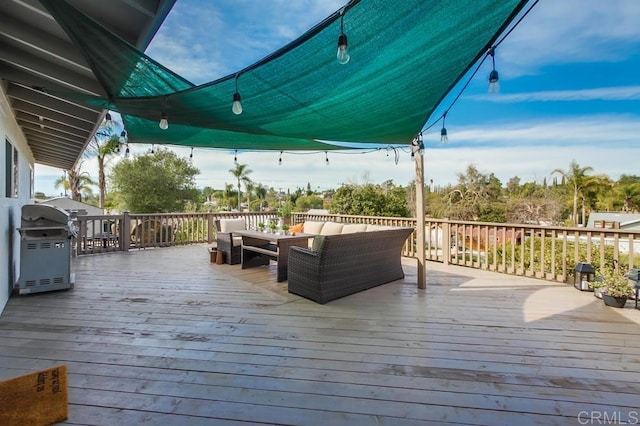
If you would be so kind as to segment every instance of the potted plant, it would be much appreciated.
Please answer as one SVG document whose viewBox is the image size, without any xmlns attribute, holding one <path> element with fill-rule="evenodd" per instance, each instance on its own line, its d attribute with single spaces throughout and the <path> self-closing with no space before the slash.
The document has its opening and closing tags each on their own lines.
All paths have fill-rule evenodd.
<svg viewBox="0 0 640 426">
<path fill-rule="evenodd" d="M 263 222 L 259 222 L 258 225 L 259 230 L 264 233 L 265 225 Z"/>
<path fill-rule="evenodd" d="M 284 235 L 288 235 L 289 233 L 289 226 L 287 224 L 283 224 L 281 227 L 282 231 L 283 231 Z"/>
<path fill-rule="evenodd" d="M 273 220 L 271 220 L 269 224 L 269 228 L 271 233 L 275 233 L 277 226 L 276 222 Z"/>
<path fill-rule="evenodd" d="M 604 289 L 602 292 L 602 298 L 605 304 L 606 305 L 620 308 L 624 307 L 628 298 L 634 296 L 634 290 L 629 284 L 629 280 L 627 276 L 620 272 L 615 270 L 605 270 L 603 272 L 603 281 L 602 285 Z"/>
</svg>

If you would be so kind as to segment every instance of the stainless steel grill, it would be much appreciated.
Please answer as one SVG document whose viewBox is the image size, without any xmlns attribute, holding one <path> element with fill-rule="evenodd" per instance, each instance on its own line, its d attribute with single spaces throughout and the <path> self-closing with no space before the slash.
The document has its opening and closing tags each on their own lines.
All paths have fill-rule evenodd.
<svg viewBox="0 0 640 426">
<path fill-rule="evenodd" d="M 23 205 L 21 213 L 21 226 L 18 230 L 21 236 L 20 275 L 17 286 L 20 294 L 24 294 L 73 288 L 74 280 L 74 275 L 71 271 L 71 239 L 76 236 L 76 226 L 67 212 L 59 208 L 44 204 Z"/>
</svg>

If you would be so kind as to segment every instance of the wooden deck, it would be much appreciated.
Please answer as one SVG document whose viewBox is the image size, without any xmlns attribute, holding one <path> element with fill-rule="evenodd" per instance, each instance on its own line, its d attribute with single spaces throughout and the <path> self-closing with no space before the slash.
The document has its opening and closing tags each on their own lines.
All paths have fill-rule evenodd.
<svg viewBox="0 0 640 426">
<path fill-rule="evenodd" d="M 54 365 L 66 364 L 69 371 L 70 416 L 67 424 L 132 425 L 290 424 L 299 425 L 420 425 L 436 423 L 487 424 L 604 424 L 590 419 L 616 419 L 633 424 L 640 423 L 640 313 L 630 300 L 625 309 L 608 308 L 590 293 L 580 292 L 571 286 L 439 264 L 428 264 L 427 292 L 416 289 L 414 260 L 404 258 L 406 279 L 321 305 L 287 293 L 286 282 L 276 283 L 274 265 L 242 270 L 239 265 L 211 265 L 205 245 L 93 255 L 75 258 L 76 284 L 74 290 L 13 297 L 0 317 L 0 380 Z"/>
</svg>

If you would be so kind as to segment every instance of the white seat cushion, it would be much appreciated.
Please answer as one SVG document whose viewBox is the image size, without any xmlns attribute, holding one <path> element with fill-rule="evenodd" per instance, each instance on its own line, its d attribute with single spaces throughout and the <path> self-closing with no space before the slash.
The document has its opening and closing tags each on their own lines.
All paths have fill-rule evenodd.
<svg viewBox="0 0 640 426">
<path fill-rule="evenodd" d="M 220 219 L 220 231 L 225 233 L 230 232 L 242 230 L 246 230 L 246 224 L 245 219 L 241 218 L 237 219 Z"/>
</svg>

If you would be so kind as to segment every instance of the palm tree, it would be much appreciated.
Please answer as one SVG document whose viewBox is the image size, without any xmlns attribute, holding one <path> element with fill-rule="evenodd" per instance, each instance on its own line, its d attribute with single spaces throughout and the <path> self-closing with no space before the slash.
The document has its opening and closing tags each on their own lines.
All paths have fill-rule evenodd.
<svg viewBox="0 0 640 426">
<path fill-rule="evenodd" d="M 247 203 L 249 211 L 251 211 L 251 205 L 250 207 L 251 199 L 251 195 L 255 187 L 254 182 L 249 179 L 245 181 L 245 186 L 247 198 Z"/>
<path fill-rule="evenodd" d="M 236 164 L 236 166 L 234 169 L 230 169 L 229 172 L 235 177 L 237 181 L 238 199 L 238 208 L 240 211 L 241 197 L 241 183 L 244 182 L 246 183 L 251 181 L 248 176 L 253 170 L 248 169 L 246 164 Z"/>
<path fill-rule="evenodd" d="M 262 211 L 263 209 L 264 200 L 266 199 L 267 191 L 267 187 L 261 184 L 258 184 L 255 189 L 255 192 L 256 196 L 260 201 L 260 209 L 258 210 Z"/>
<path fill-rule="evenodd" d="M 99 208 L 104 208 L 106 195 L 106 176 L 105 171 L 108 164 L 113 157 L 120 145 L 119 138 L 117 134 L 113 132 L 113 125 L 104 121 L 88 145 L 84 155 L 87 157 L 96 157 L 98 165 Z"/>
<path fill-rule="evenodd" d="M 562 176 L 564 182 L 572 188 L 573 192 L 573 199 L 572 220 L 576 225 L 578 222 L 578 203 L 580 196 L 584 196 L 583 191 L 594 184 L 593 177 L 588 175 L 587 173 L 592 172 L 593 168 L 590 166 L 580 167 L 576 161 L 572 160 L 568 169 L 569 170 L 556 169 L 551 172 L 551 174 L 558 174 Z"/>
<path fill-rule="evenodd" d="M 73 200 L 80 201 L 82 200 L 82 194 L 89 196 L 93 194 L 90 186 L 95 185 L 95 183 L 87 172 L 81 172 L 82 161 L 73 168 L 66 171 L 65 175 L 57 179 L 54 183 L 55 188 L 64 187 L 65 193 L 69 191 Z"/>
</svg>

